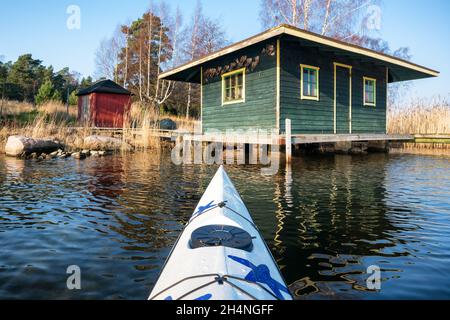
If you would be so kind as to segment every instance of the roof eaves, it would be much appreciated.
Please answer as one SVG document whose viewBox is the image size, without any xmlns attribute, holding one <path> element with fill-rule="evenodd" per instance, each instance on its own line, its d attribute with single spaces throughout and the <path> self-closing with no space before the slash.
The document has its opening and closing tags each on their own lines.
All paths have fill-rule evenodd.
<svg viewBox="0 0 450 320">
<path fill-rule="evenodd" d="M 202 64 L 249 46 L 269 39 L 280 35 L 285 34 L 304 39 L 314 42 L 346 51 L 366 56 L 391 64 L 414 70 L 432 76 L 436 77 L 440 74 L 438 71 L 392 56 L 359 46 L 317 34 L 288 25 L 284 24 L 254 36 L 226 47 L 213 53 L 187 63 L 167 71 L 159 75 L 159 79 L 163 79 L 188 69 Z"/>
<path fill-rule="evenodd" d="M 269 39 L 279 35 L 283 34 L 285 29 L 284 25 L 280 25 L 280 26 L 270 29 L 264 32 L 231 45 L 203 57 L 184 64 L 167 71 L 159 75 L 159 79 L 163 79 L 168 77 L 172 75 L 185 70 L 202 64 L 220 57 L 227 54 L 232 53 L 241 49 L 249 46 Z"/>
<path fill-rule="evenodd" d="M 396 57 L 379 52 L 366 48 L 341 41 L 327 37 L 315 34 L 314 33 L 299 29 L 292 26 L 288 26 L 284 25 L 285 33 L 294 36 L 332 47 L 359 54 L 366 56 L 392 64 L 411 69 L 436 77 L 440 74 L 438 71 L 401 59 Z"/>
</svg>

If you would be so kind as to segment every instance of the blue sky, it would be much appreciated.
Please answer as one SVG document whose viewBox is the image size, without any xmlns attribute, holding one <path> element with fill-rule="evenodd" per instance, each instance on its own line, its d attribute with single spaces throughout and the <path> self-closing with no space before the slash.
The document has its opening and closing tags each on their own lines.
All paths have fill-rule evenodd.
<svg viewBox="0 0 450 320">
<path fill-rule="evenodd" d="M 21 54 L 32 53 L 34 57 L 43 60 L 46 65 L 52 64 L 56 70 L 66 66 L 85 75 L 93 74 L 95 69 L 94 56 L 100 41 L 104 38 L 110 36 L 117 25 L 137 18 L 145 11 L 149 4 L 149 0 L 45 0 L 41 1 L 29 0 L 16 0 L 12 1 L 3 1 L 0 13 L 0 57 L 3 56 L 3 60 L 14 60 Z M 441 71 L 441 76 L 437 79 L 416 80 L 411 90 L 412 97 L 428 97 L 438 94 L 449 97 L 450 91 L 450 0 L 384 0 L 382 8 L 382 23 L 379 35 L 390 43 L 391 48 L 406 46 L 410 47 L 414 62 Z M 234 42 L 253 35 L 261 31 L 261 25 L 258 19 L 260 0 L 203 0 L 204 14 L 221 20 L 230 39 Z M 65 9 L 73 3 L 81 8 L 81 30 L 67 30 L 66 23 L 68 16 Z M 185 22 L 195 7 L 196 0 L 167 0 L 168 5 L 174 9 L 179 6 L 185 16 Z"/>
</svg>

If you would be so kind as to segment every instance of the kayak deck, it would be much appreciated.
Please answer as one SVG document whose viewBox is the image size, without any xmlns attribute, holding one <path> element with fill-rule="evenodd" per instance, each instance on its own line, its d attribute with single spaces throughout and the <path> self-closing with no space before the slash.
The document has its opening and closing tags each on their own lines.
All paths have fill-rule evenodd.
<svg viewBox="0 0 450 320">
<path fill-rule="evenodd" d="M 237 191 L 222 166 L 218 171 L 205 192 L 192 217 L 177 241 L 169 256 L 149 299 L 164 300 L 277 300 L 292 299 L 291 295 L 285 284 L 278 267 Z"/>
</svg>

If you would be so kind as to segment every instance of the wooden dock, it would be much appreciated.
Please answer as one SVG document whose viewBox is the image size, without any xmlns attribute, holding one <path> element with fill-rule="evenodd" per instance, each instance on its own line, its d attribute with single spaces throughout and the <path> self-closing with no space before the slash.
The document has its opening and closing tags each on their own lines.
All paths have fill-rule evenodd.
<svg viewBox="0 0 450 320">
<path fill-rule="evenodd" d="M 133 137 L 147 135 L 151 137 L 158 137 L 168 139 L 175 139 L 180 136 L 192 133 L 175 130 L 148 129 L 132 128 L 88 128 L 88 129 L 81 127 L 73 127 L 68 129 L 84 131 L 82 130 L 88 130 L 93 135 L 101 135 L 115 137 L 120 138 L 128 136 L 128 137 L 133 136 Z"/>
<path fill-rule="evenodd" d="M 450 134 L 442 134 L 432 135 L 422 134 L 418 134 L 414 136 L 414 142 L 418 144 L 425 143 L 430 144 L 428 143 L 435 144 L 450 144 Z"/>
<path fill-rule="evenodd" d="M 427 134 L 408 135 L 390 134 L 295 134 L 291 135 L 287 134 L 279 135 L 274 134 L 270 135 L 252 134 L 247 133 L 245 134 L 226 135 L 225 133 L 221 134 L 196 134 L 189 132 L 174 130 L 147 129 L 129 128 L 89 128 L 90 133 L 96 135 L 104 135 L 119 138 L 128 137 L 137 138 L 146 136 L 159 138 L 172 141 L 186 141 L 206 143 L 216 142 L 226 144 L 250 144 L 286 146 L 287 160 L 290 156 L 291 150 L 290 146 L 300 145 L 344 143 L 373 142 L 383 142 L 427 144 L 450 144 L 450 134 L 427 135 Z M 86 130 L 86 128 L 78 128 L 74 127 L 75 130 Z M 285 143 L 290 140 L 289 147 Z M 291 127 L 289 122 L 287 128 Z"/>
<path fill-rule="evenodd" d="M 257 144 L 284 145 L 286 144 L 286 139 L 291 142 L 292 145 L 313 144 L 327 143 L 348 142 L 377 141 L 414 141 L 414 135 L 400 135 L 378 134 L 319 134 L 297 135 L 288 136 L 284 135 L 279 135 L 274 137 L 268 136 L 267 137 L 255 135 L 247 135 L 243 137 L 228 135 L 216 135 L 218 134 L 210 135 L 209 134 L 197 135 L 190 134 L 185 137 L 186 140 L 201 142 L 219 142 L 226 143 L 239 142 L 249 144 Z"/>
<path fill-rule="evenodd" d="M 377 141 L 413 141 L 415 136 L 409 135 L 403 135 L 381 134 L 314 134 L 312 135 L 293 135 L 292 138 L 293 144 L 302 144 L 325 143 L 350 142 Z"/>
<path fill-rule="evenodd" d="M 348 142 L 375 141 L 383 141 L 414 142 L 419 143 L 422 141 L 429 143 L 433 140 L 450 140 L 450 135 L 440 135 L 436 136 L 430 135 L 406 135 L 384 134 L 305 134 L 283 135 L 269 135 L 247 134 L 243 135 L 209 134 L 196 134 L 189 132 L 174 130 L 146 129 L 146 130 L 135 128 L 89 128 L 91 134 L 104 135 L 115 137 L 148 135 L 149 136 L 175 140 L 180 137 L 186 140 L 200 142 L 240 143 L 253 144 L 286 145 L 286 140 L 291 141 L 292 146 L 293 145 L 329 143 Z M 85 128 L 78 128 L 74 127 L 75 130 L 85 130 Z"/>
</svg>

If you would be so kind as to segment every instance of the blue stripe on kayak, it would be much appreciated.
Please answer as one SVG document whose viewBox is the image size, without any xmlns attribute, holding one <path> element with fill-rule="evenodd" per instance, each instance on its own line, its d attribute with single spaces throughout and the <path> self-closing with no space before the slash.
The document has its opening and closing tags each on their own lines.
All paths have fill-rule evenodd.
<svg viewBox="0 0 450 320">
<path fill-rule="evenodd" d="M 212 294 L 208 294 L 204 295 L 196 299 L 193 300 L 202 301 L 210 300 L 212 298 Z M 171 301 L 173 300 L 172 296 L 169 296 L 164 299 L 166 301 Z"/>
<path fill-rule="evenodd" d="M 212 294 L 207 294 L 205 295 L 200 297 L 194 300 L 202 301 L 209 300 L 212 298 Z"/>
<path fill-rule="evenodd" d="M 283 294 L 280 292 L 284 292 L 290 295 L 289 291 L 284 285 L 273 279 L 270 273 L 270 269 L 264 264 L 256 266 L 248 260 L 235 256 L 229 255 L 228 257 L 233 260 L 251 269 L 250 273 L 245 277 L 245 280 L 252 282 L 258 283 L 265 284 L 270 288 L 277 298 L 281 300 L 285 300 Z"/>
<path fill-rule="evenodd" d="M 214 205 L 214 201 L 211 201 L 211 202 L 204 206 L 200 206 L 197 212 L 195 213 L 194 213 L 193 217 L 195 217 L 202 214 L 203 213 L 207 210 L 212 208 L 216 205 Z"/>
</svg>

